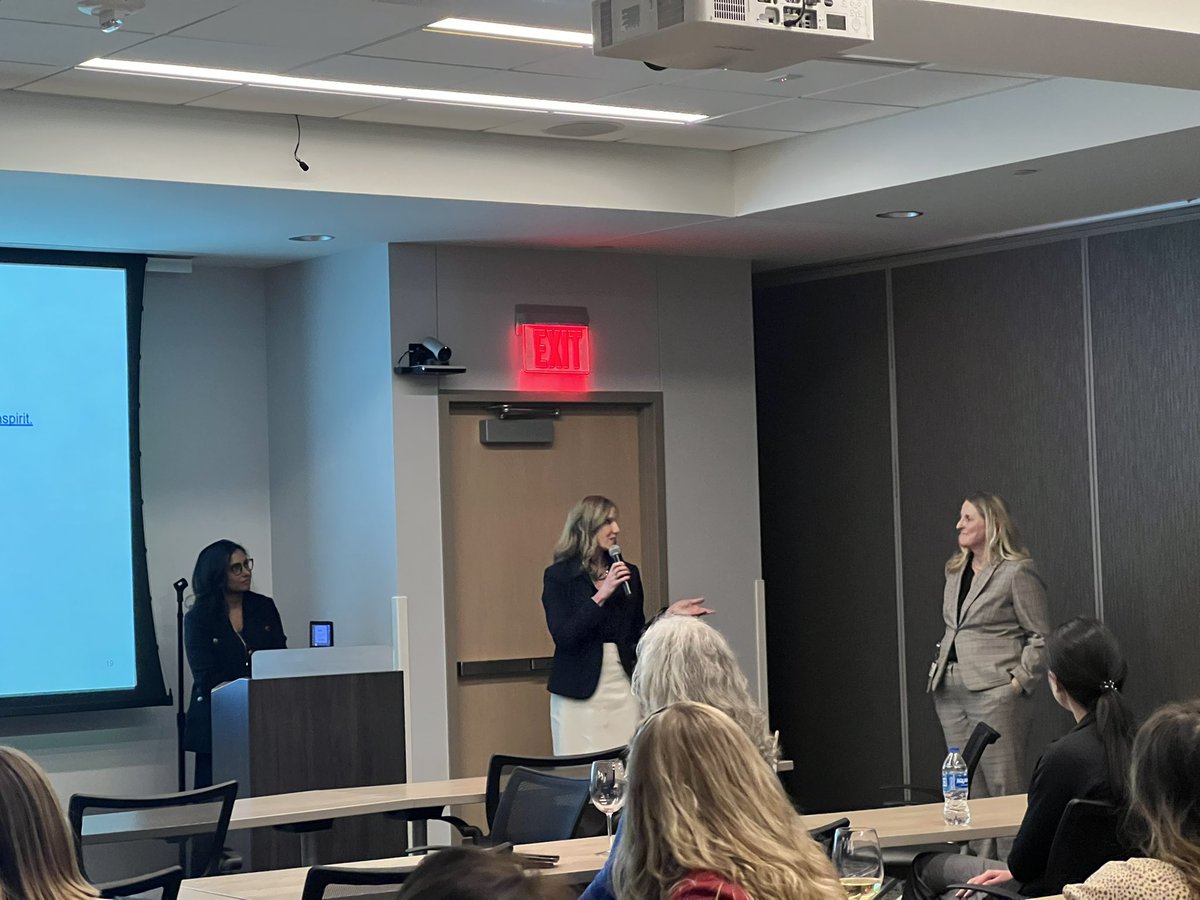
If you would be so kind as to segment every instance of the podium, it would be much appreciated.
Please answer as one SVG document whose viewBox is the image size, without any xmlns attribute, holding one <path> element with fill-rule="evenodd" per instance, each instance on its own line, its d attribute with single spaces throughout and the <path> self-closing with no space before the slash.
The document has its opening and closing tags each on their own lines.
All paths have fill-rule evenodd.
<svg viewBox="0 0 1200 900">
<path fill-rule="evenodd" d="M 239 679 L 214 689 L 211 696 L 214 783 L 236 778 L 240 797 L 405 782 L 406 774 L 403 671 L 382 671 L 290 677 Z M 313 843 L 322 863 L 395 856 L 407 844 L 404 824 L 375 816 L 332 820 L 332 828 L 319 823 L 315 832 L 301 836 Z M 301 866 L 299 837 L 269 829 L 253 829 L 247 844 L 230 837 L 246 857 L 245 870 Z"/>
</svg>

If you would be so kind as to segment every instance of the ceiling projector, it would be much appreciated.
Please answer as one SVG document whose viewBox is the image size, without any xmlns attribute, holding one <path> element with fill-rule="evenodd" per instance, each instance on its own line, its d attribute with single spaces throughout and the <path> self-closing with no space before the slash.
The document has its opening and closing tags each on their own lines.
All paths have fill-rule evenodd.
<svg viewBox="0 0 1200 900">
<path fill-rule="evenodd" d="M 689 69 L 726 69 L 749 72 L 767 72 L 807 60 L 834 56 L 873 40 L 872 0 L 592 0 L 594 52 L 596 56 L 640 60 L 654 67 Z"/>
</svg>

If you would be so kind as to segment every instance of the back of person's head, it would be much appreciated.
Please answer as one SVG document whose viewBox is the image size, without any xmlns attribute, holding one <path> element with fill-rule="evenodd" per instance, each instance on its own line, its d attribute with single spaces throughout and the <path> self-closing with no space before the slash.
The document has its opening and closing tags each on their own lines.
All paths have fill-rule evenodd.
<svg viewBox="0 0 1200 900">
<path fill-rule="evenodd" d="M 1106 626 L 1092 618 L 1076 617 L 1057 627 L 1047 639 L 1047 664 L 1062 690 L 1087 711 L 1095 713 L 1097 731 L 1104 746 L 1110 788 L 1118 802 L 1125 803 L 1128 796 L 1128 775 L 1130 755 L 1135 729 L 1133 714 L 1123 695 L 1128 668 L 1116 639 Z"/>
<path fill-rule="evenodd" d="M 643 717 L 663 707 L 683 701 L 692 701 L 716 707 L 736 721 L 747 734 L 765 760 L 773 767 L 778 760 L 777 740 L 770 731 L 766 714 L 750 696 L 748 683 L 728 642 L 720 632 L 694 616 L 670 615 L 659 617 L 644 633 L 637 646 L 637 662 L 632 677 L 632 690 L 639 703 Z"/>
<path fill-rule="evenodd" d="M 632 741 L 628 769 L 628 796 L 624 811 L 623 832 L 612 872 L 617 900 L 656 900 L 667 895 L 688 871 L 713 871 L 744 888 L 756 900 L 798 900 L 845 897 L 828 858 L 808 834 L 773 772 L 762 764 L 759 752 L 740 726 L 722 711 L 700 703 L 680 702 L 647 717 Z"/>
<path fill-rule="evenodd" d="M 500 854 L 467 847 L 453 847 L 441 850 L 427 856 L 403 884 L 398 900 L 561 900 L 560 893 L 543 879 L 527 874 L 511 854 Z"/>
<path fill-rule="evenodd" d="M 82 877 L 76 860 L 73 838 L 58 800 L 45 774 L 35 762 L 23 753 L 8 747 L 0 747 L 0 900 L 69 900 L 96 896 L 97 892 Z"/>
<path fill-rule="evenodd" d="M 1146 721 L 1138 732 L 1133 749 L 1131 792 L 1133 812 L 1146 830 L 1145 850 L 1147 855 L 1173 864 L 1182 871 L 1196 893 L 1200 895 L 1200 699 L 1163 706 Z"/>
<path fill-rule="evenodd" d="M 197 605 L 211 604 L 223 598 L 224 592 L 227 582 L 229 561 L 234 552 L 239 551 L 246 553 L 245 548 L 232 540 L 221 539 L 205 547 L 199 554 L 193 571 L 192 588 Z"/>
</svg>

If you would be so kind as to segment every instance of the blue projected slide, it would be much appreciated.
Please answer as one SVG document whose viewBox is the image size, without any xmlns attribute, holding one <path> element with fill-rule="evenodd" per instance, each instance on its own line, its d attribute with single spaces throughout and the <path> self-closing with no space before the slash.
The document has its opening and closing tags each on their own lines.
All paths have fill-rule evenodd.
<svg viewBox="0 0 1200 900">
<path fill-rule="evenodd" d="M 127 689 L 137 684 L 135 648 L 126 287 L 125 270 L 0 263 L 0 514 L 0 697 Z"/>
</svg>

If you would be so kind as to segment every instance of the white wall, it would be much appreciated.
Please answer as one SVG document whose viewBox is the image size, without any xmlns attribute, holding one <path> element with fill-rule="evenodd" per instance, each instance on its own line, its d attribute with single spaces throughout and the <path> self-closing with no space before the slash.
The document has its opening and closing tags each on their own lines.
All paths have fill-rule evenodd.
<svg viewBox="0 0 1200 900">
<path fill-rule="evenodd" d="M 469 367 L 466 374 L 442 378 L 442 389 L 537 390 L 530 378 L 521 376 L 513 334 L 515 304 L 585 305 L 589 308 L 593 346 L 592 390 L 663 392 L 669 580 L 674 597 L 705 594 L 719 611 L 711 621 L 729 637 L 753 684 L 756 674 L 753 581 L 760 576 L 757 459 L 750 269 L 748 263 L 596 253 L 392 245 L 393 354 L 430 333 L 454 348 L 454 361 Z M 400 582 L 421 597 L 421 622 L 413 622 L 425 678 L 448 672 L 441 588 L 440 475 L 436 442 L 437 384 L 416 379 L 396 379 L 396 476 L 403 509 L 427 511 L 424 525 L 402 524 Z M 441 692 L 420 714 L 422 733 L 413 740 L 430 739 L 429 753 L 445 753 L 445 700 Z"/>
<path fill-rule="evenodd" d="M 141 347 L 141 435 L 144 517 L 153 608 L 161 661 L 168 685 L 173 685 L 175 668 L 175 604 L 172 583 L 182 575 L 190 580 L 196 555 L 207 542 L 226 536 L 242 542 L 256 559 L 255 584 L 260 591 L 271 593 L 271 551 L 267 473 L 267 415 L 265 303 L 262 274 L 249 270 L 197 268 L 191 276 L 150 274 L 146 280 Z M 26 750 L 48 769 L 57 789 L 64 797 L 74 792 L 150 793 L 175 789 L 175 732 L 173 707 L 0 719 L 0 741 Z"/>
</svg>

